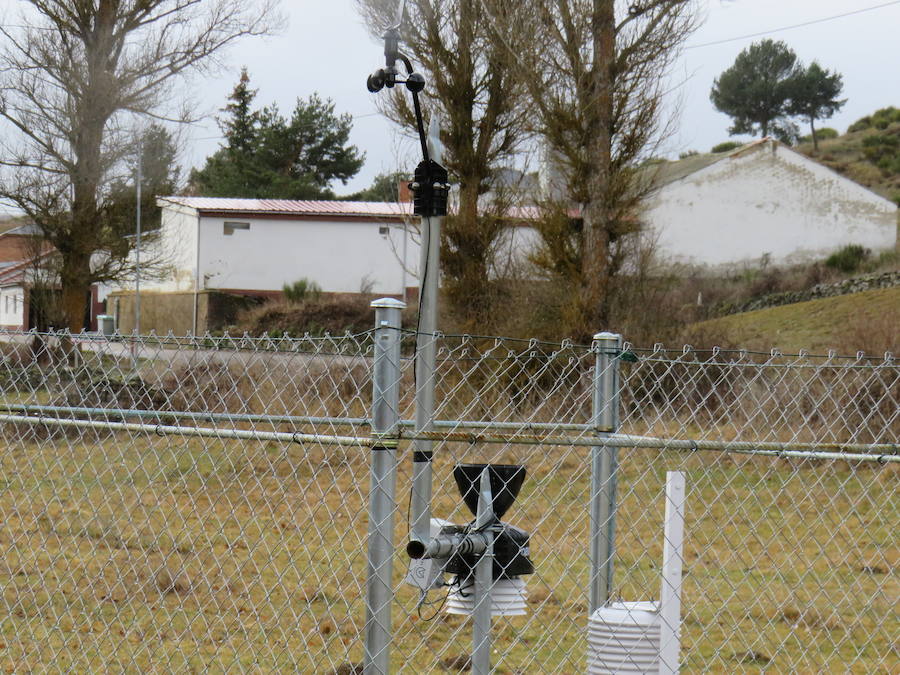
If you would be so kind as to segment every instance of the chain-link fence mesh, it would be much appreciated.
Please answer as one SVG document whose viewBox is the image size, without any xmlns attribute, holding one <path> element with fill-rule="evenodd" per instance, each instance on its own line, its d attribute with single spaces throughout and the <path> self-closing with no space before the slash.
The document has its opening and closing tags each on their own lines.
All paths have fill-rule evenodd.
<svg viewBox="0 0 900 675">
<path fill-rule="evenodd" d="M 527 576 L 527 614 L 493 618 L 491 664 L 497 673 L 586 672 L 588 659 L 592 460 L 598 442 L 615 449 L 618 461 L 611 602 L 660 600 L 666 472 L 683 471 L 687 479 L 680 658 L 684 672 L 893 672 L 898 667 L 898 467 L 900 368 L 890 355 L 875 358 L 655 349 L 645 351 L 464 336 L 437 336 L 435 430 L 427 435 L 413 430 L 415 334 L 401 339 L 399 434 L 391 638 L 391 672 L 459 672 L 470 668 L 472 619 L 447 613 L 446 586 L 423 594 L 406 582 L 413 437 L 434 439 L 432 515 L 463 525 L 473 520 L 451 476 L 457 462 L 523 464 L 528 472 L 521 493 L 502 519 L 528 532 L 535 573 Z M 2 459 L 0 665 L 8 670 L 235 670 L 355 673 L 364 661 L 373 361 L 376 349 L 372 334 L 314 339 L 97 337 L 5 333 L 0 368 L 0 417 L 5 449 Z M 618 386 L 597 398 L 597 364 L 618 371 Z M 597 401 L 620 415 L 617 433 L 599 423 Z"/>
</svg>

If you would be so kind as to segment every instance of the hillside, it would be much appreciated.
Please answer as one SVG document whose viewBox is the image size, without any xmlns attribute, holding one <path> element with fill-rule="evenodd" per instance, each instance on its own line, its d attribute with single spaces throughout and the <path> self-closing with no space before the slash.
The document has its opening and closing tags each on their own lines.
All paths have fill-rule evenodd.
<svg viewBox="0 0 900 675">
<path fill-rule="evenodd" d="M 776 307 L 733 315 L 694 324 L 692 332 L 699 336 L 720 336 L 728 345 L 767 350 L 776 347 L 786 353 L 806 349 L 812 352 L 822 353 L 832 348 L 845 355 L 861 350 L 871 355 L 879 355 L 888 350 L 896 354 L 900 353 L 900 286 Z"/>
<path fill-rule="evenodd" d="M 795 148 L 847 177 L 900 204 L 900 109 L 885 108 L 850 125 L 847 132 L 834 138 L 819 141 L 819 152 L 814 152 L 812 142 L 801 142 Z"/>
</svg>

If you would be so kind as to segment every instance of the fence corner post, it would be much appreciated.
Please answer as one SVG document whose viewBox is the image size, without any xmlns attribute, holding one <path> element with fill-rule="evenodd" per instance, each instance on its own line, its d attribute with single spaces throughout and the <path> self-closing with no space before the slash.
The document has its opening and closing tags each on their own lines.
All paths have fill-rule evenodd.
<svg viewBox="0 0 900 675">
<path fill-rule="evenodd" d="M 595 365 L 593 379 L 592 421 L 599 444 L 591 447 L 590 540 L 590 551 L 589 614 L 607 604 L 612 593 L 618 458 L 618 448 L 603 445 L 603 439 L 617 432 L 619 423 L 619 372 L 622 335 L 605 332 L 594 335 L 592 348 L 595 354 Z"/>
<path fill-rule="evenodd" d="M 399 419 L 401 335 L 401 314 L 406 305 L 401 301 L 391 298 L 381 298 L 370 303 L 375 312 L 373 371 L 371 474 L 369 512 L 364 669 L 365 675 L 387 675 L 390 670 L 389 653 L 391 636 L 392 568 L 394 548 L 393 535 L 396 506 L 397 436 Z"/>
</svg>

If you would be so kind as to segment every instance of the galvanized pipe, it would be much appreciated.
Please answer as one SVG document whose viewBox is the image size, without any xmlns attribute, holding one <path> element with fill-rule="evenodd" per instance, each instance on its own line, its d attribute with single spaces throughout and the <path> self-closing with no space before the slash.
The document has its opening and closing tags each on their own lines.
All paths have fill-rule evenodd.
<svg viewBox="0 0 900 675">
<path fill-rule="evenodd" d="M 393 596 L 392 577 L 394 515 L 396 510 L 397 435 L 399 418 L 401 312 L 406 307 L 403 302 L 390 298 L 382 298 L 371 303 L 376 312 L 374 343 L 372 424 L 373 433 L 381 435 L 373 440 L 371 448 L 371 479 L 369 505 L 368 555 L 368 572 L 366 590 L 365 649 L 363 666 L 365 675 L 386 675 L 390 672 L 391 610 Z"/>
<path fill-rule="evenodd" d="M 494 534 L 490 527 L 494 520 L 493 501 L 490 482 L 489 469 L 486 465 L 481 474 L 476 521 L 476 531 L 482 533 L 486 540 L 486 548 L 475 564 L 474 575 L 473 642 L 473 650 L 471 660 L 471 672 L 477 675 L 490 675 L 491 624 L 491 592 L 493 584 L 492 578 L 494 557 L 493 551 L 494 541 Z"/>
<path fill-rule="evenodd" d="M 372 438 L 311 434 L 306 434 L 295 432 L 270 432 L 255 430 L 249 430 L 178 426 L 158 424 L 131 423 L 38 416 L 16 415 L 0 415 L 0 423 L 18 423 L 65 427 L 103 429 L 113 431 L 126 431 L 163 436 L 204 437 L 208 438 L 279 442 L 288 443 L 315 443 L 326 445 L 369 447 L 372 443 Z"/>
<path fill-rule="evenodd" d="M 250 413 L 223 413 L 125 408 L 62 406 L 0 403 L 0 410 L 42 414 L 44 413 L 110 416 L 145 417 L 155 419 L 191 419 L 239 422 L 255 422 L 271 424 L 323 424 L 349 426 L 371 426 L 371 418 L 358 418 L 319 416 L 256 414 Z M 509 423 L 489 421 L 435 420 L 429 425 L 434 429 L 488 429 L 517 432 L 554 431 L 609 431 L 589 424 L 563 423 Z M 416 431 L 412 433 L 404 432 L 403 436 L 410 439 L 435 440 L 446 440 L 448 435 L 433 431 Z M 400 420 L 398 426 L 402 428 L 415 428 L 416 420 Z"/>
<path fill-rule="evenodd" d="M 0 410 L 39 414 L 51 413 L 56 415 L 65 414 L 91 416 L 137 417 L 161 420 L 168 419 L 178 419 L 212 421 L 245 422 L 272 424 L 300 424 L 313 425 L 318 424 L 340 426 L 371 426 L 370 418 L 345 418 L 318 416 L 273 415 L 242 413 L 222 413 L 158 410 L 114 408 L 90 407 L 77 407 L 19 404 L 0 404 Z"/>
<path fill-rule="evenodd" d="M 613 559 L 615 547 L 616 496 L 617 490 L 618 448 L 604 443 L 611 434 L 600 431 L 597 435 L 601 444 L 591 446 L 590 546 L 589 614 L 605 605 L 611 596 L 613 583 Z M 618 408 L 619 370 L 618 354 L 621 350 L 622 339 L 620 335 L 611 333 L 600 333 L 594 336 L 595 364 L 593 379 L 592 422 L 595 426 L 616 430 L 619 422 Z"/>
<path fill-rule="evenodd" d="M 308 442 L 332 445 L 371 447 L 374 438 L 291 432 L 272 432 L 223 428 L 191 427 L 172 425 L 120 422 L 47 416 L 43 412 L 90 414 L 79 411 L 92 411 L 103 415 L 142 416 L 161 419 L 179 416 L 174 413 L 111 409 L 72 408 L 47 406 L 0 406 L 0 410 L 20 409 L 38 414 L 0 415 L 0 422 L 7 422 L 155 433 L 161 436 L 173 435 L 284 442 Z M 705 451 L 799 459 L 820 459 L 886 463 L 900 463 L 900 443 L 857 444 L 843 443 L 797 443 L 671 439 L 620 434 L 611 434 L 604 438 L 604 446 L 683 451 Z M 595 440 L 567 437 L 461 435 L 436 432 L 428 438 L 449 441 L 494 444 L 513 444 L 584 447 L 595 447 Z M 243 421 L 256 416 L 231 416 L 225 414 L 186 413 L 185 417 L 201 419 L 227 419 L 231 421 Z M 304 418 L 309 423 L 340 424 L 339 420 L 328 418 Z M 347 426 L 362 425 L 371 420 L 344 420 Z M 833 450 L 821 451 L 816 448 L 829 448 Z M 405 439 L 416 436 L 404 434 Z M 274 416 L 285 421 L 296 421 Z"/>
</svg>

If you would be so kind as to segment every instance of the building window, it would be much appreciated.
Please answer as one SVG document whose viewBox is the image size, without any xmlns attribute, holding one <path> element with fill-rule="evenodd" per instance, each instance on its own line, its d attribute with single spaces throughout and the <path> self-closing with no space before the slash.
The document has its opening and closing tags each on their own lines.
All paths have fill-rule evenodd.
<svg viewBox="0 0 900 675">
<path fill-rule="evenodd" d="M 225 221 L 223 228 L 223 234 L 228 236 L 232 235 L 237 230 L 250 230 L 250 223 L 245 222 L 241 222 Z"/>
<path fill-rule="evenodd" d="M 379 234 L 383 236 L 388 236 L 389 232 L 389 227 L 385 225 L 381 225 L 380 227 L 379 225 Z"/>
</svg>

